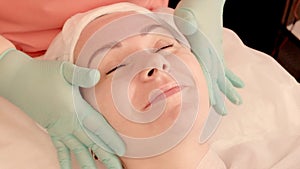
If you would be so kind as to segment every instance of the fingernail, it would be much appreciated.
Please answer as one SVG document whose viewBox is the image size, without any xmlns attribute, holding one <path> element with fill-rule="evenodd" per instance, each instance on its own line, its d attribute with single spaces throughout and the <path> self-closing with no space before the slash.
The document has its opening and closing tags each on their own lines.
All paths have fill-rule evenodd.
<svg viewBox="0 0 300 169">
<path fill-rule="evenodd" d="M 236 93 L 235 96 L 234 100 L 236 101 L 234 103 L 237 105 L 241 105 L 243 101 L 242 100 L 241 96 L 240 95 Z"/>
</svg>

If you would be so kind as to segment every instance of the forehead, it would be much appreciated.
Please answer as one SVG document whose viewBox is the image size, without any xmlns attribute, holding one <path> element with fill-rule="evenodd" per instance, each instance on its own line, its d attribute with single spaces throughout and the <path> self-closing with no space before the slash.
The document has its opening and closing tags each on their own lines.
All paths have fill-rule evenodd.
<svg viewBox="0 0 300 169">
<path fill-rule="evenodd" d="M 78 65 L 87 67 L 96 68 L 102 59 L 108 51 L 102 50 L 104 48 L 110 49 L 109 48 L 130 37 L 146 34 L 150 32 L 166 36 L 173 37 L 172 32 L 170 34 L 171 26 L 161 20 L 153 13 L 149 13 L 139 14 L 135 12 L 117 12 L 119 13 L 108 14 L 104 16 L 98 18 L 92 23 L 87 27 L 88 32 L 84 32 L 89 34 L 89 37 L 83 47 L 79 55 Z M 96 52 L 101 49 L 102 55 L 100 57 L 98 52 L 96 64 L 90 65 L 91 59 L 93 59 Z"/>
<path fill-rule="evenodd" d="M 132 11 L 128 11 L 124 12 L 119 12 L 109 13 L 98 17 L 90 23 L 85 27 L 83 32 L 81 33 L 83 34 L 87 34 L 89 32 L 93 33 L 102 27 L 111 22 L 119 18 L 130 15 L 134 14 L 138 14 L 136 12 Z"/>
<path fill-rule="evenodd" d="M 128 11 L 126 12 L 117 12 L 100 16 L 98 17 L 87 25 L 83 30 L 80 35 L 79 42 L 78 40 L 77 45 L 79 48 L 83 48 L 82 47 L 91 36 L 98 30 L 102 27 L 109 23 L 110 22 L 116 19 L 127 15 L 137 13 L 132 11 Z"/>
</svg>

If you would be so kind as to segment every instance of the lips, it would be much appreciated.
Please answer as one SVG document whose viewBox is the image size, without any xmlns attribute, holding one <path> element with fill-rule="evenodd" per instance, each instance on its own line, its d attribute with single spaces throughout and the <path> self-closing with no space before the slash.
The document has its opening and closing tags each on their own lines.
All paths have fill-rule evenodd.
<svg viewBox="0 0 300 169">
<path fill-rule="evenodd" d="M 159 89 L 159 91 L 154 92 L 154 93 L 151 97 L 150 101 L 149 102 L 144 108 L 145 109 L 147 109 L 151 105 L 156 103 L 160 101 L 161 100 L 165 99 L 181 91 L 184 87 L 185 86 L 180 86 L 176 84 L 171 84 L 173 85 L 168 85 Z"/>
</svg>

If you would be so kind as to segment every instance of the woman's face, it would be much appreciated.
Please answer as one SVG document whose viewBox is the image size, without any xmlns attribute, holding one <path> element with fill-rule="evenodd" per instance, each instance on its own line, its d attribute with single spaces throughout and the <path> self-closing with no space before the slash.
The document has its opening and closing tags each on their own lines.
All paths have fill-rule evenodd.
<svg viewBox="0 0 300 169">
<path fill-rule="evenodd" d="M 209 107 L 207 85 L 200 66 L 195 57 L 191 52 L 189 48 L 179 42 L 165 29 L 160 27 L 156 27 L 148 33 L 143 33 L 138 35 L 130 36 L 118 41 L 115 45 L 110 47 L 98 66 L 101 76 L 99 83 L 95 86 L 95 90 L 83 90 L 84 93 L 95 92 L 97 108 L 104 116 L 107 120 L 120 134 L 135 138 L 149 138 L 163 133 L 177 122 L 179 117 L 183 112 L 183 118 L 185 112 L 183 108 L 185 100 L 197 107 L 195 119 L 191 121 L 186 121 L 194 124 L 189 131 L 183 141 L 178 142 L 178 146 L 181 150 L 186 145 L 190 146 L 198 141 L 203 123 L 207 116 Z M 75 56 L 79 54 L 80 49 L 94 32 L 102 28 L 106 25 L 123 17 L 135 14 L 132 12 L 120 12 L 103 16 L 97 19 L 86 27 L 81 36 L 76 47 Z M 135 116 L 127 112 L 132 110 L 143 115 L 151 113 L 151 109 L 161 111 L 155 120 L 139 119 L 144 122 L 131 121 L 129 116 Z M 189 98 L 184 92 L 194 89 L 193 93 L 196 97 Z M 146 23 L 150 25 L 158 23 L 149 18 L 145 17 Z M 123 106 L 117 104 L 130 104 L 131 109 L 121 110 Z M 121 111 L 125 111 L 129 117 L 125 118 Z M 190 80 L 178 80 L 178 78 L 183 77 Z M 184 76 L 173 76 L 181 73 Z M 126 29 L 126 24 L 122 29 Z"/>
</svg>

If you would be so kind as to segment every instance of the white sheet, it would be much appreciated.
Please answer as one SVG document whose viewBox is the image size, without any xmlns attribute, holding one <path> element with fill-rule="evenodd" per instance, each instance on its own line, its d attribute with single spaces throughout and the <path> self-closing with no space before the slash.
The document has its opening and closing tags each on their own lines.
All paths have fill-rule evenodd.
<svg viewBox="0 0 300 169">
<path fill-rule="evenodd" d="M 213 137 L 210 141 L 212 147 L 226 163 L 228 168 L 253 168 L 257 169 L 266 168 L 289 168 L 293 169 L 298 167 L 300 162 L 297 158 L 300 158 L 300 86 L 280 65 L 269 56 L 255 50 L 249 48 L 243 45 L 237 35 L 227 29 L 224 29 L 224 37 L 225 61 L 230 68 L 243 79 L 246 85 L 244 89 L 239 90 L 244 100 L 244 104 L 238 107 L 227 102 L 229 115 L 224 117 L 218 129 Z M 25 169 L 50 169 L 59 168 L 55 150 L 48 136 L 40 129 L 24 114 L 9 104 L 2 98 L 0 98 L 0 169 L 16 169 L 20 168 Z"/>
<path fill-rule="evenodd" d="M 225 162 L 227 167 L 233 169 L 237 168 L 264 169 L 274 168 L 283 169 L 298 169 L 300 165 L 300 86 L 291 75 L 290 75 L 271 57 L 261 52 L 249 48 L 243 45 L 240 39 L 231 31 L 225 30 L 224 38 L 225 60 L 229 67 L 238 75 L 243 79 L 246 85 L 244 89 L 239 90 L 244 102 L 241 106 L 237 106 L 227 103 L 230 114 L 224 117 L 218 129 L 213 137 L 210 141 L 213 148 Z"/>
</svg>

